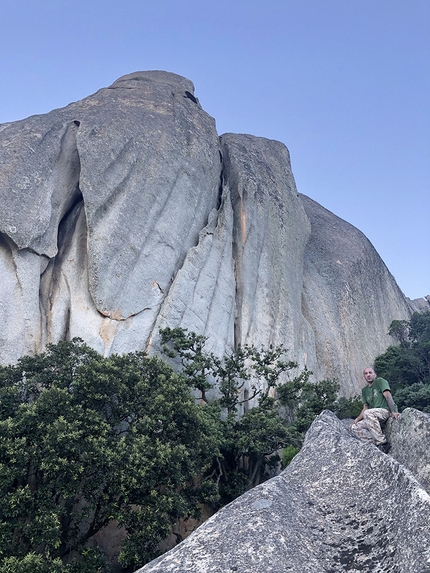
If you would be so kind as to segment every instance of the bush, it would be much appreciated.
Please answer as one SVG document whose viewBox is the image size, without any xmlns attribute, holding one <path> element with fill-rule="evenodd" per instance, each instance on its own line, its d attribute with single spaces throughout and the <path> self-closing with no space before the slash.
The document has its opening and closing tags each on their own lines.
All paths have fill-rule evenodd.
<svg viewBox="0 0 430 573">
<path fill-rule="evenodd" d="M 354 419 L 361 413 L 363 406 L 360 396 L 356 396 L 350 398 L 340 397 L 337 402 L 333 410 L 340 420 L 353 418 Z"/>
<path fill-rule="evenodd" d="M 159 544 L 169 533 L 177 518 L 198 517 L 201 504 L 206 503 L 215 509 L 232 500 L 288 464 L 300 448 L 306 431 L 315 417 L 324 409 L 344 411 L 353 403 L 336 399 L 338 385 L 336 381 L 309 382 L 310 372 L 305 369 L 297 374 L 297 364 L 282 360 L 284 348 L 258 349 L 252 346 L 241 347 L 221 359 L 204 351 L 205 338 L 181 329 L 167 330 L 161 332 L 168 356 L 180 358 L 183 373 L 176 372 L 161 359 L 140 353 L 104 358 L 78 339 L 49 346 L 46 352 L 33 357 L 24 357 L 14 366 L 0 367 L 0 559 L 0 573 L 105 573 L 109 569 L 102 555 L 89 548 L 95 534 L 115 520 L 126 534 L 118 557 L 124 569 L 131 571 L 157 556 Z M 210 402 L 206 396 L 214 384 L 218 390 L 218 397 Z M 198 399 L 192 396 L 191 388 L 199 393 Z"/>
<path fill-rule="evenodd" d="M 411 406 L 427 412 L 430 410 L 430 312 L 412 314 L 411 321 L 393 321 L 388 331 L 400 341 L 400 345 L 389 347 L 386 352 L 377 357 L 375 361 L 375 370 L 381 376 L 388 380 L 392 389 L 394 399 L 400 408 Z"/>
<path fill-rule="evenodd" d="M 199 495 L 196 479 L 207 469 L 217 451 L 210 420 L 194 402 L 186 377 L 177 374 L 161 360 L 139 353 L 103 358 L 78 339 L 49 347 L 47 352 L 34 357 L 24 357 L 14 366 L 0 368 L 0 485 L 2 493 L 0 500 L 0 556 L 6 569 L 25 571 L 27 566 L 42 571 L 46 564 L 54 571 L 60 563 L 80 554 L 94 535 L 114 519 L 128 532 L 119 558 L 125 567 L 140 565 L 156 556 L 158 544 L 169 532 L 177 517 L 196 514 Z M 94 571 L 101 571 L 101 565 L 93 559 Z M 87 552 L 86 563 L 91 561 Z"/>
<path fill-rule="evenodd" d="M 225 504 L 266 479 L 278 468 L 286 464 L 287 454 L 281 459 L 281 451 L 298 453 L 307 430 L 317 415 L 324 409 L 336 410 L 338 406 L 337 397 L 339 386 L 336 381 L 325 380 L 315 384 L 308 381 L 312 373 L 305 368 L 298 374 L 295 361 L 285 362 L 282 358 L 286 350 L 281 346 L 259 349 L 254 346 L 240 347 L 221 359 L 205 351 L 205 338 L 179 328 L 160 331 L 166 354 L 172 358 L 179 358 L 184 372 L 189 378 L 194 388 L 198 390 L 202 401 L 207 402 L 207 391 L 214 385 L 218 390 L 220 396 L 210 404 L 218 410 L 217 426 L 221 437 L 218 456 L 214 458 L 211 469 L 203 475 L 203 480 L 213 480 L 219 493 L 219 505 Z M 256 397 L 259 404 L 246 411 L 247 404 Z M 297 373 L 290 378 L 292 371 Z"/>
<path fill-rule="evenodd" d="M 292 460 L 300 450 L 300 448 L 296 446 L 290 445 L 283 450 L 282 455 L 282 467 L 284 468 L 288 466 L 291 462 Z"/>
</svg>

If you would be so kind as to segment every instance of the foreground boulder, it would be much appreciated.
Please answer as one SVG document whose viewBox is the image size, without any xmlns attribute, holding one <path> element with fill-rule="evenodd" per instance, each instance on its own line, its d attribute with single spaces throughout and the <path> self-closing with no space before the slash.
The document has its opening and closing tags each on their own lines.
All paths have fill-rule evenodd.
<svg viewBox="0 0 430 573">
<path fill-rule="evenodd" d="M 390 455 L 412 472 L 414 476 L 426 490 L 430 495 L 430 414 L 419 411 L 412 408 L 408 408 L 403 411 L 399 423 L 391 418 L 388 420 L 386 431 L 387 438 L 391 445 Z"/>
<path fill-rule="evenodd" d="M 351 436 L 347 427 L 330 412 L 325 411 L 318 417 L 308 432 L 303 449 L 284 472 L 245 494 L 218 512 L 176 548 L 140 569 L 138 573 L 282 573 L 290 571 L 296 573 L 334 573 L 340 571 L 422 573 L 430 572 L 430 496 L 409 470 L 389 455 L 385 455 L 373 445 L 364 444 Z M 392 428 L 392 440 L 404 423 L 400 420 L 398 429 Z M 418 421 L 419 413 L 409 412 L 409 417 Z"/>
</svg>

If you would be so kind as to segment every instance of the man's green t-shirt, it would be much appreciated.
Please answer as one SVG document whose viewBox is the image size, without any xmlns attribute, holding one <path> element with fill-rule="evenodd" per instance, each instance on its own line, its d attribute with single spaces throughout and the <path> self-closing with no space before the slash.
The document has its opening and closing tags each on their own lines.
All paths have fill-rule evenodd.
<svg viewBox="0 0 430 573">
<path fill-rule="evenodd" d="M 362 389 L 362 398 L 363 404 L 367 405 L 370 408 L 382 408 L 386 409 L 390 411 L 387 401 L 383 394 L 384 390 L 390 390 L 388 382 L 384 379 L 380 377 L 377 377 L 371 386 L 367 386 Z"/>
</svg>

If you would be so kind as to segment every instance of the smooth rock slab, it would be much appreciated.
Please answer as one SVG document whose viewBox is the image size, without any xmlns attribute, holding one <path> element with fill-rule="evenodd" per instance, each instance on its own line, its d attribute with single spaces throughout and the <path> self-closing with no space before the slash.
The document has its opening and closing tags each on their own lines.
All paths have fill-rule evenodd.
<svg viewBox="0 0 430 573">
<path fill-rule="evenodd" d="M 283 143 L 260 137 L 227 133 L 220 137 L 223 157 L 223 172 L 224 186 L 229 192 L 233 209 L 234 222 L 232 234 L 233 256 L 235 263 L 236 302 L 234 331 L 236 345 L 253 344 L 257 346 L 282 345 L 287 349 L 286 359 L 296 361 L 300 367 L 306 366 L 313 371 L 315 366 L 313 333 L 302 312 L 302 300 L 304 255 L 310 232 L 310 224 L 297 191 L 291 167 L 289 151 Z"/>
<path fill-rule="evenodd" d="M 176 548 L 140 569 L 138 573 L 285 573 L 335 573 L 341 571 L 383 573 L 428 573 L 430 569 L 430 497 L 410 472 L 391 457 L 384 454 L 374 446 L 364 444 L 350 435 L 348 429 L 330 412 L 322 412 L 309 431 L 303 448 L 290 465 L 282 474 L 253 489 L 221 510 Z"/>
<path fill-rule="evenodd" d="M 370 242 L 363 233 L 305 195 L 300 195 L 305 210 L 311 224 L 311 235 L 305 250 L 302 307 L 304 316 L 311 326 L 315 336 L 316 366 L 311 366 L 317 379 L 334 378 L 340 380 L 343 395 L 359 394 L 358 387 L 365 385 L 361 374 L 364 368 L 372 364 L 376 356 L 384 352 L 394 341 L 387 333 L 392 320 L 410 320 L 411 307 L 386 266 Z"/>
<path fill-rule="evenodd" d="M 93 109 L 81 120 L 77 141 L 81 164 L 80 186 L 84 199 L 89 231 L 89 287 L 96 306 L 101 313 L 118 320 L 143 312 L 148 313 L 153 321 L 177 271 L 181 268 L 188 250 L 197 244 L 199 233 L 206 224 L 209 214 L 218 204 L 221 170 L 219 143 L 214 120 L 203 110 L 193 94 L 194 86 L 189 80 L 167 72 L 148 71 L 128 74 L 88 99 Z"/>
</svg>

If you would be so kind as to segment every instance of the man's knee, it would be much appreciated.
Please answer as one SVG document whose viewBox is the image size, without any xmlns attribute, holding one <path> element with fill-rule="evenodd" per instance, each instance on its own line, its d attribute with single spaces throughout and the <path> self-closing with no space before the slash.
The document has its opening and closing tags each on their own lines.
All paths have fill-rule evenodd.
<svg viewBox="0 0 430 573">
<path fill-rule="evenodd" d="M 370 419 L 377 420 L 380 424 L 385 422 L 386 420 L 389 416 L 389 412 L 382 409 L 381 409 L 375 408 L 377 409 L 367 409 L 363 414 L 363 418 L 366 419 Z"/>
<path fill-rule="evenodd" d="M 363 416 L 364 419 L 377 419 L 376 411 L 373 409 L 368 409 L 364 411 Z"/>
</svg>

